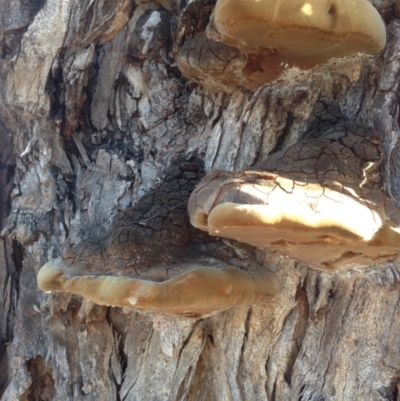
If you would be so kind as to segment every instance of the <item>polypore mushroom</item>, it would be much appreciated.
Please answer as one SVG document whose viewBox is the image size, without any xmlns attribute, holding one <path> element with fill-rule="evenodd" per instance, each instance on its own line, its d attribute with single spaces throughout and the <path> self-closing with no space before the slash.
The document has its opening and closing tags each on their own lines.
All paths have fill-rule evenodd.
<svg viewBox="0 0 400 401">
<path fill-rule="evenodd" d="M 234 267 L 217 268 L 207 267 L 197 267 L 171 279 L 160 283 L 151 281 L 133 279 L 128 277 L 97 275 L 73 275 L 67 265 L 59 258 L 44 265 L 40 270 L 37 277 L 39 288 L 46 292 L 65 292 L 77 294 L 100 305 L 127 307 L 181 315 L 189 317 L 203 317 L 229 308 L 267 303 L 279 292 L 279 284 L 273 274 L 266 271 L 262 272 L 247 272 Z"/>
<path fill-rule="evenodd" d="M 190 192 L 203 174 L 202 165 L 199 160 L 191 161 L 181 160 L 172 163 L 166 173 L 165 179 L 157 190 L 146 195 L 139 201 L 138 205 L 117 214 L 113 222 L 111 232 L 102 237 L 86 240 L 65 251 L 61 258 L 50 261 L 41 268 L 37 277 L 39 287 L 45 292 L 68 292 L 80 295 L 98 304 L 135 308 L 195 317 L 203 317 L 230 308 L 268 302 L 279 292 L 279 283 L 272 273 L 260 267 L 254 270 L 255 263 L 245 270 L 230 266 L 231 262 L 237 261 L 237 255 L 217 242 L 208 241 L 200 247 L 190 245 L 191 237 L 197 243 L 196 237 L 199 233 L 189 226 L 186 205 Z M 223 261 L 213 255 L 222 253 Z"/>
<path fill-rule="evenodd" d="M 214 11 L 214 23 L 224 42 L 237 47 L 248 54 L 249 60 L 244 72 L 250 80 L 262 74 L 268 82 L 275 79 L 282 73 L 283 65 L 294 66 L 307 69 L 323 63 L 334 57 L 343 57 L 358 53 L 377 54 L 384 48 L 386 41 L 385 25 L 376 9 L 366 0 L 218 0 Z"/>
<path fill-rule="evenodd" d="M 242 173 L 219 171 L 211 173 L 202 180 L 193 192 L 188 205 L 192 225 L 213 235 L 231 238 L 257 246 L 267 248 L 299 260 L 311 266 L 329 270 L 334 270 L 351 265 L 367 265 L 391 259 L 400 251 L 400 212 L 379 188 L 380 159 L 378 133 L 373 130 L 358 128 L 353 133 L 347 130 L 355 127 L 350 124 L 337 130 L 330 130 L 321 138 L 304 141 L 274 155 L 265 163 Z"/>
<path fill-rule="evenodd" d="M 202 45 L 194 52 L 196 43 L 193 39 L 178 55 L 178 65 L 183 75 L 204 85 L 206 75 L 210 78 L 207 87 L 212 86 L 212 81 L 222 79 L 229 82 L 232 88 L 243 86 L 254 90 L 262 85 L 277 79 L 287 67 L 297 67 L 303 69 L 309 69 L 325 63 L 332 58 L 350 56 L 358 53 L 377 54 L 385 47 L 386 39 L 385 25 L 376 9 L 366 0 L 218 0 L 206 33 L 209 39 L 220 41 L 241 51 L 247 60 L 244 67 L 233 64 L 228 78 L 218 74 L 216 68 L 210 65 L 211 61 L 217 66 L 229 64 L 224 60 L 229 51 L 225 50 L 220 61 L 216 60 L 219 53 L 215 53 L 214 60 L 202 52 Z M 185 58 L 195 58 L 193 67 L 181 61 Z M 209 59 L 207 63 L 201 62 L 202 57 Z M 189 46 L 192 54 L 185 54 Z M 235 76 L 239 77 L 236 82 L 232 80 Z M 236 55 L 237 60 L 244 58 Z M 202 75 L 198 72 L 202 68 Z M 208 44 L 209 49 L 213 46 Z"/>
<path fill-rule="evenodd" d="M 245 80 L 241 72 L 247 61 L 246 55 L 235 47 L 226 45 L 225 43 L 210 40 L 204 37 L 198 37 L 193 39 L 186 41 L 179 51 L 176 60 L 178 68 L 184 76 L 198 83 L 211 92 L 220 91 L 231 93 L 239 86 L 244 85 Z"/>
</svg>

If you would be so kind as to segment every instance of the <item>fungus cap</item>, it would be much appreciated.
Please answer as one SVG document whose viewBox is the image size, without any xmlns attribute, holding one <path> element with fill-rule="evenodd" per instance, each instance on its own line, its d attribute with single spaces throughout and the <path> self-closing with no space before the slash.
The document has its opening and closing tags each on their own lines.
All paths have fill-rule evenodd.
<svg viewBox="0 0 400 401">
<path fill-rule="evenodd" d="M 279 293 L 280 285 L 274 274 L 266 269 L 261 271 L 246 271 L 230 266 L 222 268 L 202 267 L 197 267 L 162 283 L 119 276 L 91 275 L 78 274 L 60 259 L 55 259 L 44 265 L 40 270 L 37 276 L 38 287 L 45 292 L 65 292 L 77 294 L 100 305 L 116 306 L 148 310 L 165 313 L 171 313 L 191 317 L 204 317 L 226 309 L 257 304 L 264 304 L 272 300 Z"/>
<path fill-rule="evenodd" d="M 218 0 L 214 11 L 214 24 L 221 35 L 226 38 L 228 44 L 234 44 L 240 48 L 271 48 L 284 53 L 288 58 L 289 63 L 291 56 L 307 65 L 313 62 L 307 58 L 315 58 L 328 60 L 333 57 L 342 57 L 360 52 L 371 54 L 376 54 L 384 48 L 386 41 L 385 25 L 376 9 L 366 0 Z"/>
<path fill-rule="evenodd" d="M 400 231 L 388 217 L 383 195 L 370 189 L 361 189 L 361 195 L 357 195 L 353 188 L 344 186 L 332 188 L 327 184 L 301 182 L 266 172 L 248 171 L 240 174 L 220 171 L 211 173 L 203 179 L 192 193 L 188 206 L 191 221 L 194 226 L 208 232 L 212 235 L 235 239 L 256 246 L 269 249 L 304 262 L 311 266 L 327 270 L 334 270 L 350 265 L 366 265 L 392 259 L 400 250 Z M 371 196 L 370 201 L 362 196 L 367 193 Z"/>
</svg>

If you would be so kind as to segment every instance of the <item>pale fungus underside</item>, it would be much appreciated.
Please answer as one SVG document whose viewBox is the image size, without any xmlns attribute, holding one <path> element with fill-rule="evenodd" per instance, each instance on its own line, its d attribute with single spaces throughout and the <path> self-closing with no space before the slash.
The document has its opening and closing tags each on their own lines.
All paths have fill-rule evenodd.
<svg viewBox="0 0 400 401">
<path fill-rule="evenodd" d="M 54 260 L 43 266 L 38 275 L 38 285 L 45 292 L 67 292 L 80 295 L 100 305 L 126 307 L 180 315 L 188 317 L 202 317 L 210 315 L 216 312 L 235 307 L 248 306 L 255 304 L 264 304 L 272 300 L 279 291 L 279 284 L 273 274 L 267 271 L 261 272 L 247 272 L 235 267 L 214 268 L 210 267 L 201 267 L 195 268 L 164 282 L 158 282 L 134 279 L 127 277 L 98 275 L 68 275 L 68 265 L 63 264 L 61 260 Z"/>
<path fill-rule="evenodd" d="M 187 41 L 178 53 L 177 64 L 184 76 L 201 84 L 210 90 L 232 92 L 235 87 L 244 87 L 254 90 L 266 83 L 273 81 L 279 78 L 285 69 L 292 67 L 308 69 L 324 64 L 332 58 L 351 56 L 359 53 L 368 54 L 377 54 L 385 47 L 386 41 L 385 25 L 376 9 L 366 0 L 218 0 L 208 28 L 206 32 L 208 38 L 197 38 Z"/>
<path fill-rule="evenodd" d="M 381 188 L 381 166 L 380 136 L 378 132 L 349 123 L 328 131 L 320 138 L 306 140 L 274 154 L 264 163 L 244 172 L 216 171 L 205 177 L 194 190 L 189 201 L 189 214 L 193 225 L 216 236 L 231 238 L 256 246 L 266 248 L 296 259 L 314 267 L 326 270 L 334 270 L 354 266 L 364 266 L 392 259 L 400 250 L 400 213 Z"/>
</svg>

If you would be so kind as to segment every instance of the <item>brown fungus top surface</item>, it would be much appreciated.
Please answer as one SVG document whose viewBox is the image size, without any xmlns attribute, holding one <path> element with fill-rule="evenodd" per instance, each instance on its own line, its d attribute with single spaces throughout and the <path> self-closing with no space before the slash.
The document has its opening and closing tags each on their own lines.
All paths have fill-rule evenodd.
<svg viewBox="0 0 400 401">
<path fill-rule="evenodd" d="M 237 173 L 221 171 L 214 172 L 205 177 L 196 188 L 189 201 L 189 213 L 193 225 L 216 236 L 232 238 L 257 246 L 267 248 L 299 260 L 311 266 L 327 270 L 335 270 L 346 267 L 369 265 L 392 259 L 400 250 L 400 231 L 397 227 L 400 222 L 400 212 L 380 188 L 381 176 L 380 136 L 378 132 L 349 123 L 328 131 L 320 138 L 306 140 L 270 156 L 266 162 L 255 166 L 251 170 Z"/>
<path fill-rule="evenodd" d="M 357 54 L 377 54 L 385 47 L 386 41 L 385 25 L 376 9 L 366 0 L 218 0 L 212 17 L 206 31 L 207 38 L 195 38 L 186 42 L 177 55 L 177 65 L 184 76 L 199 83 L 210 91 L 223 91 L 231 93 L 240 86 L 254 90 L 267 83 L 278 79 L 287 68 L 296 67 L 303 69 L 310 69 L 323 64 L 333 58 L 351 56 Z"/>
<path fill-rule="evenodd" d="M 190 226 L 186 206 L 190 193 L 204 173 L 200 160 L 179 160 L 172 163 L 158 188 L 142 197 L 137 205 L 116 215 L 110 232 L 101 237 L 90 238 L 64 251 L 62 257 L 48 262 L 40 269 L 37 278 L 39 288 L 47 292 L 66 292 L 80 295 L 98 304 L 177 314 L 195 318 L 204 317 L 229 308 L 268 303 L 279 293 L 279 283 L 272 273 L 262 268 L 251 258 L 245 270 L 231 265 L 238 260 L 234 249 L 225 246 Z"/>
</svg>

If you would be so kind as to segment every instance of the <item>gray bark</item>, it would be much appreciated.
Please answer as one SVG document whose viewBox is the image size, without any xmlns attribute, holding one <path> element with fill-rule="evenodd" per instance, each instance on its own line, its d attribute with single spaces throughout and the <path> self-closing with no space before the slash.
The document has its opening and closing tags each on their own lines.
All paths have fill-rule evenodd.
<svg viewBox="0 0 400 401">
<path fill-rule="evenodd" d="M 282 286 L 280 298 L 269 304 L 228 310 L 212 317 L 200 320 L 96 305 L 71 294 L 45 294 L 36 287 L 36 273 L 49 260 L 58 257 L 67 246 L 107 233 L 117 212 L 138 204 L 139 200 L 162 183 L 168 166 L 175 160 L 197 157 L 204 161 L 206 173 L 215 169 L 242 170 L 267 158 L 269 154 L 302 140 L 310 132 L 320 132 L 345 119 L 376 128 L 384 134 L 384 189 L 400 205 L 398 95 L 400 37 L 399 6 L 395 0 L 372 0 L 387 23 L 388 43 L 384 52 L 376 57 L 356 57 L 332 61 L 325 66 L 305 73 L 291 72 L 280 82 L 272 83 L 254 92 L 235 87 L 230 93 L 213 93 L 196 83 L 184 80 L 175 63 L 180 47 L 205 31 L 215 1 L 149 1 L 1 0 L 0 35 L 1 50 L 0 81 L 0 289 L 0 395 L 2 400 L 156 400 L 217 401 L 300 400 L 399 400 L 400 354 L 399 261 L 334 273 L 320 272 L 296 261 L 261 250 L 221 241 L 241 254 L 242 261 L 251 258 L 275 272 Z"/>
</svg>

